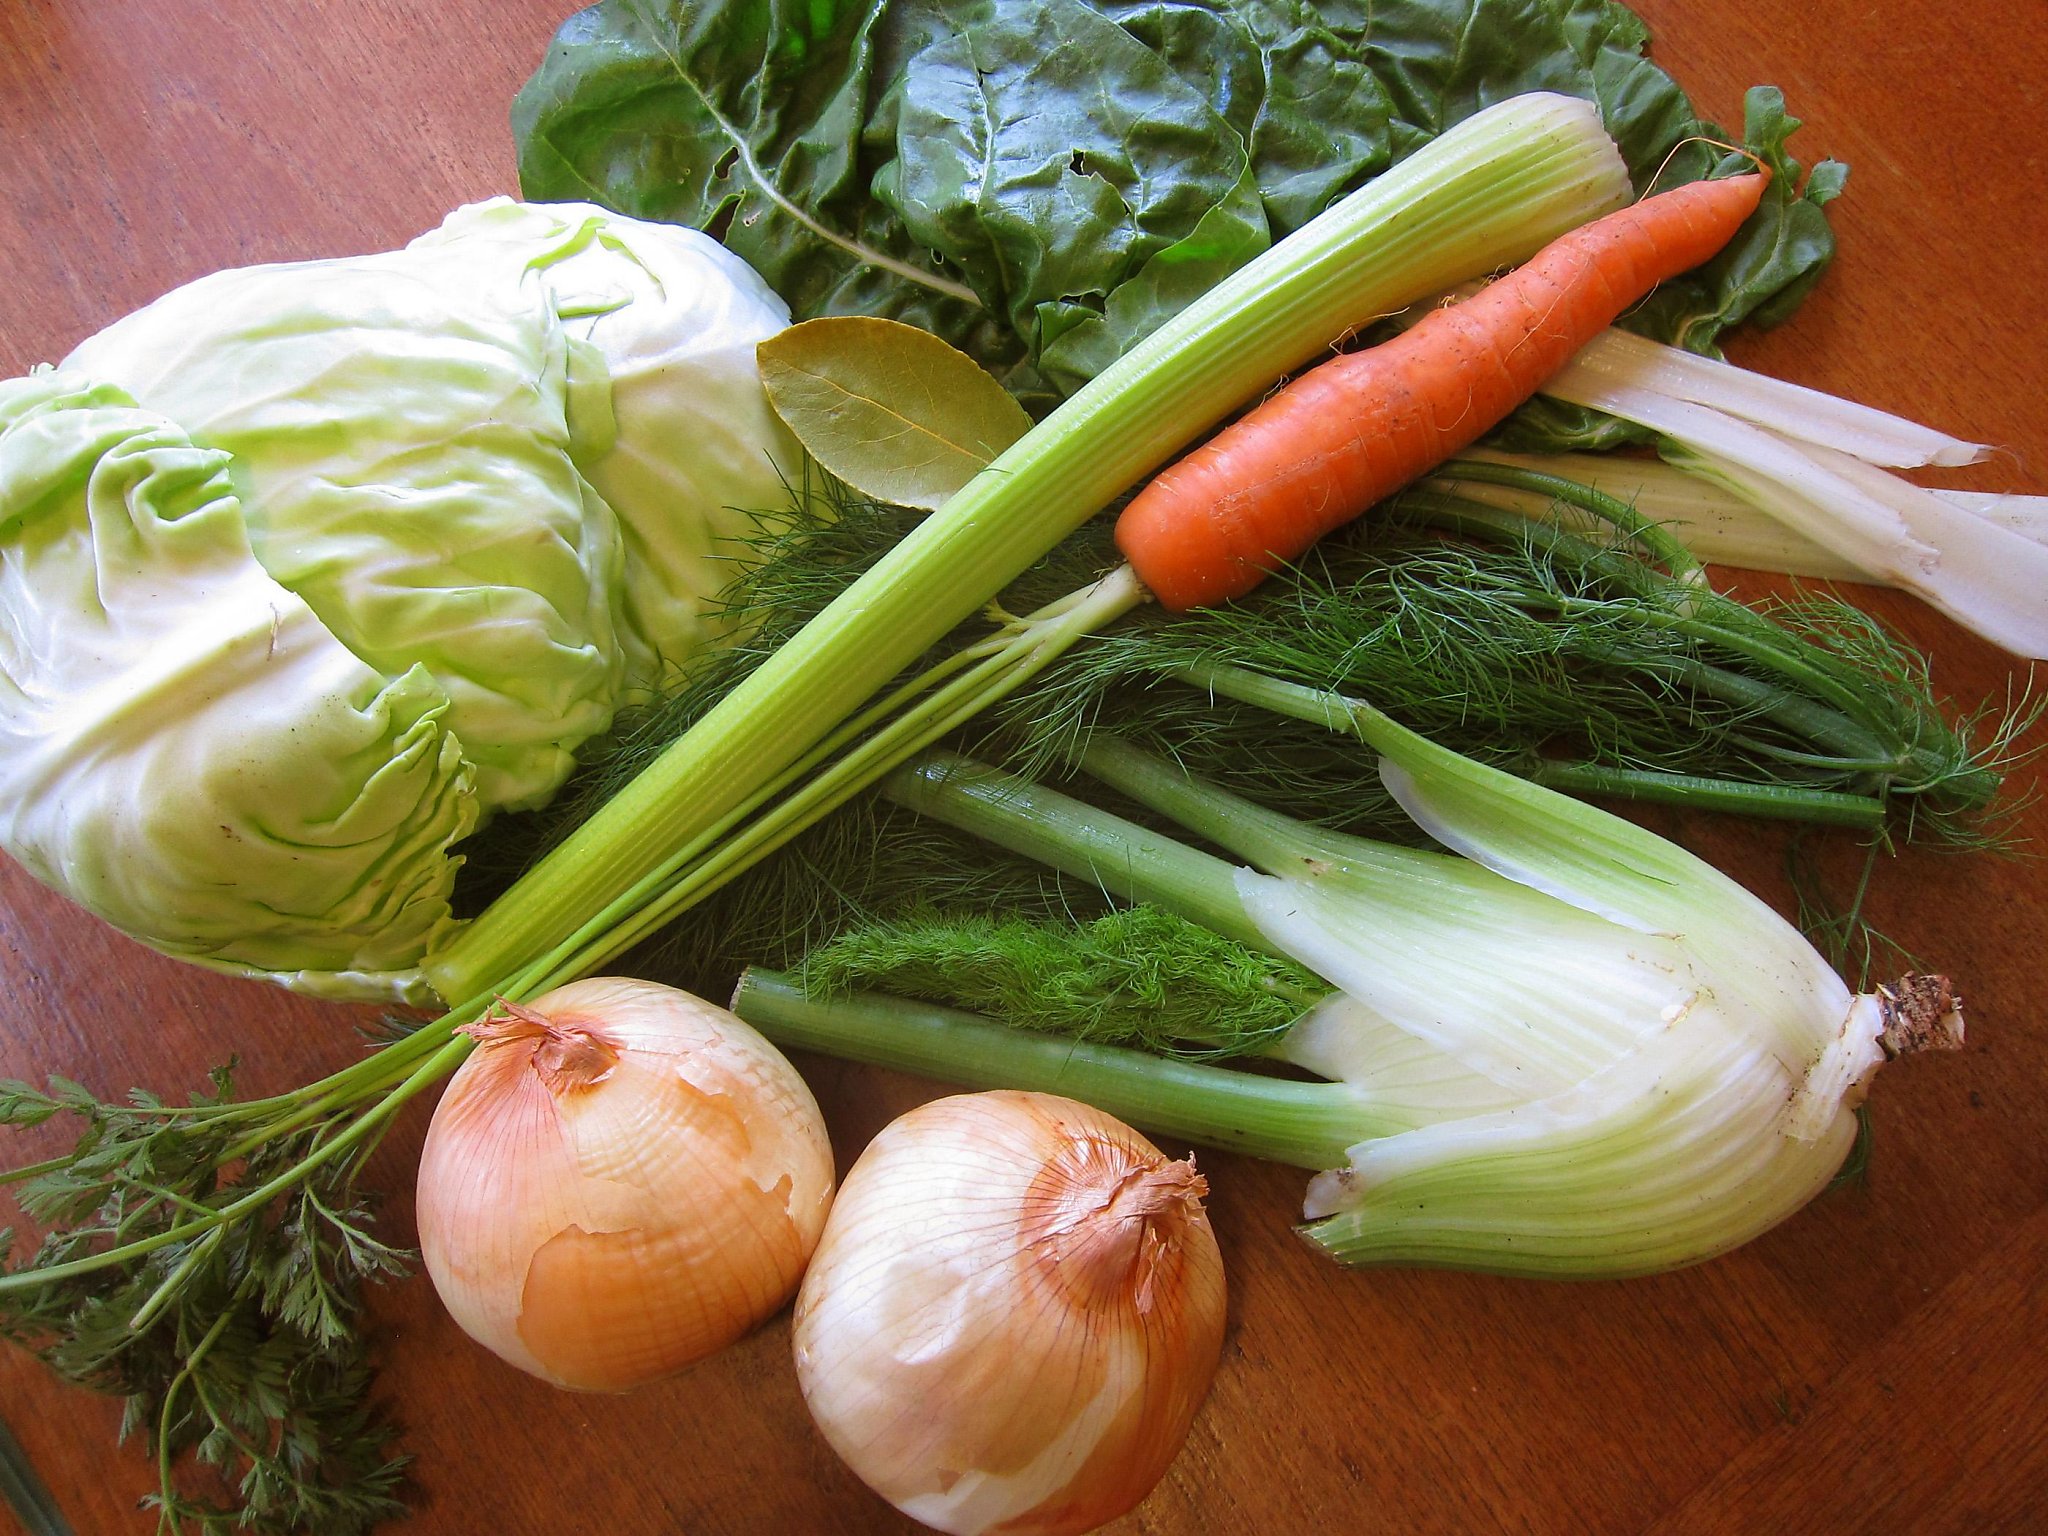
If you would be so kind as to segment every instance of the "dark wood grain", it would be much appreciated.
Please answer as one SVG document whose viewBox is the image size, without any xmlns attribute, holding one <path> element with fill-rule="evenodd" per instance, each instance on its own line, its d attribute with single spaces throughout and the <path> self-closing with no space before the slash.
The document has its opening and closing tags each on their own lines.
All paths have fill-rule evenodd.
<svg viewBox="0 0 2048 1536">
<path fill-rule="evenodd" d="M 2038 864 L 1910 853 L 1884 868 L 1874 900 L 1884 928 L 1963 983 L 1974 1031 L 1966 1053 L 1889 1069 L 1876 1092 L 1872 1170 L 1745 1250 L 1683 1274 L 1620 1285 L 1544 1286 L 1449 1274 L 1337 1272 L 1293 1238 L 1301 1175 L 1218 1155 L 1204 1159 L 1233 1286 L 1225 1364 L 1183 1455 L 1157 1492 L 1118 1529 L 1155 1535 L 1267 1531 L 1979 1533 L 2048 1529 L 2048 1050 L 2037 992 L 2048 891 Z M 567 1 L 13 0 L 0 13 L 0 370 L 26 369 L 178 282 L 224 265 L 386 248 L 436 223 L 451 206 L 514 187 L 505 109 Z M 1957 481 L 1994 489 L 2048 489 L 2048 393 L 2040 383 L 2048 37 L 2038 0 L 1914 8 L 1857 1 L 1644 0 L 1660 57 L 1711 115 L 1736 119 L 1746 83 L 1773 80 L 1811 124 L 1798 146 L 1852 162 L 1837 267 L 1790 327 L 1735 343 L 1740 361 L 2001 443 L 2010 451 Z M 563 1396 L 531 1382 L 468 1345 L 419 1281 L 377 1294 L 385 1395 L 418 1455 L 416 1532 L 883 1532 L 909 1528 L 840 1468 L 803 1415 L 781 1322 L 677 1381 L 623 1400 Z M 69 1072 L 107 1093 L 137 1082 L 174 1092 L 238 1052 L 251 1090 L 288 1087 L 355 1057 L 354 1014 L 163 961 L 66 907 L 9 866 L 0 867 L 0 1076 Z M 114 1405 L 55 1387 L 32 1359 L 0 1353 L 0 1409 L 80 1533 L 148 1531 L 133 1502 L 151 1476 L 137 1450 L 114 1448 Z M 1939 685 L 1964 702 L 2001 694 L 2022 670 L 1915 603 L 1876 593 L 1871 604 L 1932 654 Z M 806 1059 L 843 1160 L 931 1084 Z M 1732 823 L 1674 819 L 1666 826 L 1781 903 L 1780 834 Z M 410 1237 L 408 1186 L 423 1110 L 379 1154 L 392 1233 Z M 8 1163 L 55 1141 L 10 1136 Z M 2048 816 L 2036 806 L 2022 825 L 2039 842 Z"/>
</svg>

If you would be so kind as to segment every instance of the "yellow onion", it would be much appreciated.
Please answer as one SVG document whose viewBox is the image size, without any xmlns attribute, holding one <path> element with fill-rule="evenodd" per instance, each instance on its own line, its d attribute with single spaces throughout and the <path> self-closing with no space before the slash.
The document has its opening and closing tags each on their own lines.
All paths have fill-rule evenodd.
<svg viewBox="0 0 2048 1536">
<path fill-rule="evenodd" d="M 1119 1120 L 1079 1103 L 1040 1093 L 994 1092 L 934 1100 L 884 1128 L 849 1172 L 799 1294 L 793 1331 L 798 1379 L 808 1407 L 831 1446 L 869 1487 L 914 1519 L 957 1536 L 986 1531 L 1048 1536 L 1089 1530 L 1135 1506 L 1159 1479 L 1182 1443 L 1218 1364 L 1225 1319 L 1222 1257 L 1200 1202 L 1207 1185 L 1190 1160 L 1173 1162 Z"/>
<path fill-rule="evenodd" d="M 419 1173 L 418 1218 L 423 1260 L 445 1305 L 464 1331 L 510 1363 L 562 1387 L 620 1392 L 672 1373 L 740 1337 L 778 1310 L 793 1292 L 820 1234 L 832 1196 L 833 1164 L 824 1123 L 808 1087 L 773 1046 L 727 1011 L 674 989 L 628 979 L 597 978 L 566 985 L 522 1009 L 501 1004 L 471 1030 L 481 1042 L 448 1085 L 431 1124 Z"/>
</svg>

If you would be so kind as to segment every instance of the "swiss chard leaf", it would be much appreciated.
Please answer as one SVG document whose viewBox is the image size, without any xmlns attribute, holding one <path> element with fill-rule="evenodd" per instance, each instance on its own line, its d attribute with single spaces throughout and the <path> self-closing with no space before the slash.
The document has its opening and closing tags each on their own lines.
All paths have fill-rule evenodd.
<svg viewBox="0 0 2048 1536">
<path fill-rule="evenodd" d="M 576 198 L 711 229 L 761 270 L 798 316 L 875 313 L 926 327 L 968 352 L 1034 407 L 1070 393 L 1204 290 L 1342 195 L 1472 112 L 1513 94 L 1546 88 L 1597 101 L 1639 187 L 1711 175 L 1726 157 L 1675 82 L 1647 58 L 1644 23 L 1609 0 L 607 0 L 569 20 L 513 108 L 523 188 L 530 198 Z M 1779 173 L 1764 207 L 1721 259 L 1663 290 L 1630 321 L 1646 333 L 1704 351 L 1723 328 L 1748 316 L 1773 323 L 1797 303 L 1832 253 L 1822 205 L 1840 174 L 1825 166 L 1803 187 L 1782 146 L 1792 126 L 1775 91 L 1752 93 L 1746 135 Z M 1519 422 L 1523 442 L 1581 446 L 1617 440 L 1624 429 L 1586 413 L 1544 407 Z"/>
<path fill-rule="evenodd" d="M 871 196 L 872 156 L 865 142 L 883 94 L 875 81 L 878 25 L 899 10 L 880 0 L 740 0 L 702 5 L 682 0 L 609 0 L 568 18 L 511 109 L 523 186 L 534 199 L 592 201 L 629 215 L 692 225 L 712 232 L 756 267 L 799 316 L 864 312 L 900 319 L 965 343 L 978 357 L 1017 351 L 1009 332 L 991 319 L 948 262 L 918 244 L 889 205 Z"/>
<path fill-rule="evenodd" d="M 1244 141 L 1166 61 L 1080 0 L 1000 5 L 911 56 L 899 85 L 898 158 L 876 185 L 921 245 L 947 253 L 1060 389 L 1078 388 L 1104 354 L 1112 359 L 1214 281 L 1270 244 L 1262 207 L 1248 192 Z M 1148 295 L 1144 303 L 1108 314 L 1107 301 L 1135 279 Z M 1205 274 L 1197 283 L 1178 279 L 1191 264 Z M 1046 329 L 1055 333 L 1057 349 L 1047 356 Z"/>
<path fill-rule="evenodd" d="M 1095 7 L 1163 60 L 1225 120 L 1248 148 L 1250 169 L 1274 237 L 1287 234 L 1392 162 L 1390 99 L 1351 35 L 1329 19 L 1343 8 L 1301 0 L 1091 0 Z"/>
</svg>

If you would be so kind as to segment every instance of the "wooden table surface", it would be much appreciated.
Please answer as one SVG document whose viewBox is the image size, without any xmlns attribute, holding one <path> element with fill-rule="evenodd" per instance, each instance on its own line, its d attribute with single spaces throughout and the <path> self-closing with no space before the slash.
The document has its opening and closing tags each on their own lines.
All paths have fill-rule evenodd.
<svg viewBox="0 0 2048 1536">
<path fill-rule="evenodd" d="M 1232 1286 L 1226 1358 L 1183 1456 L 1122 1532 L 2004 1532 L 2048 1529 L 2048 1041 L 2036 992 L 2048 883 L 2039 864 L 1912 853 L 1884 867 L 1875 901 L 1882 926 L 1960 982 L 1971 1012 L 1967 1052 L 1894 1066 L 1878 1082 L 1871 1170 L 1745 1250 L 1681 1274 L 1625 1284 L 1545 1285 L 1448 1274 L 1339 1272 L 1291 1237 L 1303 1175 L 1217 1155 L 1204 1157 Z M 449 207 L 515 186 L 506 107 L 571 0 L 10 0 L 0 11 L 0 370 L 22 371 L 173 285 L 220 266 L 386 248 L 434 225 Z M 1661 59 L 1709 115 L 1736 120 L 1745 84 L 1776 81 L 1810 125 L 1796 146 L 1853 164 L 1834 271 L 1788 329 L 1736 342 L 1739 360 L 2000 444 L 2010 451 L 1955 483 L 2048 491 L 2048 333 L 2035 306 L 2048 265 L 2048 32 L 2040 0 L 1915 7 L 1858 0 L 1643 0 Z M 415 1532 L 885 1532 L 909 1527 L 839 1466 L 807 1422 L 790 1369 L 786 1318 L 676 1381 L 622 1400 L 560 1395 L 502 1366 L 459 1335 L 422 1279 L 377 1292 L 384 1389 L 417 1459 Z M 293 1086 L 355 1057 L 354 1014 L 157 958 L 69 908 L 8 865 L 0 870 L 0 1076 L 66 1072 L 111 1095 L 135 1082 L 180 1092 L 233 1051 L 252 1093 Z M 116 1405 L 57 1387 L 30 1357 L 0 1352 L 0 1410 L 77 1532 L 150 1530 L 133 1501 L 152 1481 L 139 1450 L 115 1448 Z M 1939 685 L 1963 702 L 2001 694 L 2025 669 L 1912 602 L 1874 594 L 1871 603 L 1932 653 Z M 937 1089 L 902 1077 L 805 1059 L 845 1163 L 887 1118 Z M 1774 901 L 1785 901 L 1778 832 L 1697 820 L 1685 834 Z M 426 1112 L 419 1105 L 378 1160 L 391 1234 L 410 1240 L 409 1182 Z M 11 1136 L 9 1164 L 55 1141 Z M 2036 805 L 2024 825 L 2041 842 L 2048 814 Z"/>
</svg>

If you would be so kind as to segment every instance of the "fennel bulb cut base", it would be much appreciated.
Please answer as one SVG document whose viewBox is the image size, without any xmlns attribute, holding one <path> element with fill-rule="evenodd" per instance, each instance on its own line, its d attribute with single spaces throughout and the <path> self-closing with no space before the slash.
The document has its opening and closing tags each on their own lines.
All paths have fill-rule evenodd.
<svg viewBox="0 0 2048 1536">
<path fill-rule="evenodd" d="M 1834 1178 L 1857 1139 L 1856 1111 L 1883 1060 L 1921 1050 L 1960 1048 L 1963 1038 L 1960 1004 L 1944 977 L 1911 976 L 1854 1000 L 1837 1037 L 1797 1081 L 1771 1053 L 1727 1028 L 1702 1029 L 1689 1017 L 1676 1018 L 1613 1065 L 1564 1093 L 1498 1112 L 1449 1121 L 1357 1145 L 1347 1167 L 1317 1175 L 1307 1193 L 1303 1236 L 1343 1264 L 1445 1267 L 1536 1278 L 1623 1278 L 1681 1267 L 1733 1250 L 1798 1211 Z"/>
</svg>

